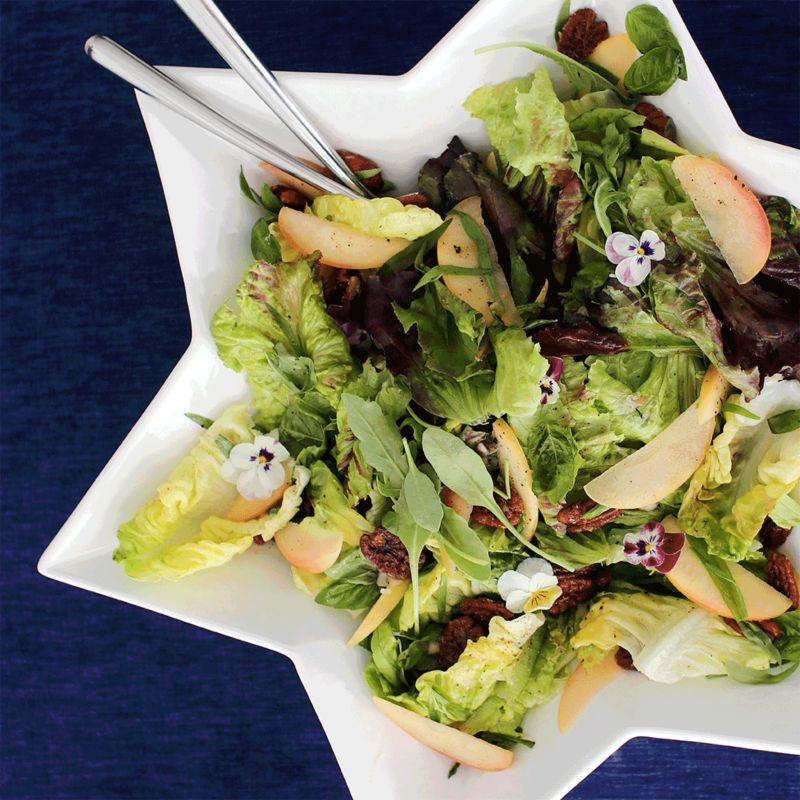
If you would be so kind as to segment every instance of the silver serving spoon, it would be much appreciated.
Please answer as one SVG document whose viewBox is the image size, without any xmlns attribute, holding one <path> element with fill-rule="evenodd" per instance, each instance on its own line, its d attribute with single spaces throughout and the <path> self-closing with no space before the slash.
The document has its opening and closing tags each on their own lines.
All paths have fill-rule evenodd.
<svg viewBox="0 0 800 800">
<path fill-rule="evenodd" d="M 335 193 L 357 198 L 362 195 L 330 178 L 326 177 L 249 129 L 231 120 L 162 72 L 137 57 L 109 38 L 101 35 L 96 35 L 87 40 L 85 47 L 86 53 L 96 62 L 172 110 L 226 141 L 242 149 L 256 158 L 267 162 L 326 193 Z"/>
<path fill-rule="evenodd" d="M 271 71 L 264 66 L 223 14 L 213 0 L 174 0 L 217 52 L 256 94 L 335 177 L 359 195 L 369 197 L 373 196 L 330 144 L 309 116 L 281 86 Z"/>
</svg>

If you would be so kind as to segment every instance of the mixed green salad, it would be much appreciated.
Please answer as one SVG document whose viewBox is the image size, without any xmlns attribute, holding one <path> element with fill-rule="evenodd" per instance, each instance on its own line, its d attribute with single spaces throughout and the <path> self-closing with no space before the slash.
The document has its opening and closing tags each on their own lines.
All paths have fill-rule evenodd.
<svg viewBox="0 0 800 800">
<path fill-rule="evenodd" d="M 473 153 L 457 138 L 422 166 L 415 193 L 369 200 L 324 194 L 288 176 L 257 191 L 240 175 L 244 196 L 262 209 L 251 235 L 253 258 L 232 298 L 217 311 L 211 328 L 222 362 L 247 377 L 250 398 L 211 418 L 187 413 L 200 428 L 196 444 L 147 504 L 120 528 L 115 560 L 136 580 L 177 579 L 226 562 L 255 545 L 276 542 L 260 557 L 287 559 L 297 587 L 317 603 L 358 617 L 350 643 L 366 649 L 365 678 L 384 713 L 417 738 L 460 763 L 493 770 L 510 766 L 512 745 L 527 745 L 523 717 L 563 689 L 558 723 L 566 731 L 592 693 L 617 674 L 658 682 L 724 675 L 743 683 L 775 683 L 792 674 L 800 662 L 800 618 L 797 576 L 782 546 L 800 517 L 800 225 L 797 209 L 780 197 L 758 197 L 715 158 L 682 148 L 674 121 L 642 95 L 655 96 L 690 78 L 682 49 L 661 12 L 641 4 L 627 14 L 626 31 L 612 35 L 591 8 L 571 12 L 566 2 L 555 28 L 555 48 L 517 42 L 562 69 L 571 89 L 557 93 L 546 68 L 471 92 L 464 108 L 485 123 L 491 150 Z M 344 150 L 343 156 L 378 195 L 391 191 L 377 163 Z"/>
</svg>

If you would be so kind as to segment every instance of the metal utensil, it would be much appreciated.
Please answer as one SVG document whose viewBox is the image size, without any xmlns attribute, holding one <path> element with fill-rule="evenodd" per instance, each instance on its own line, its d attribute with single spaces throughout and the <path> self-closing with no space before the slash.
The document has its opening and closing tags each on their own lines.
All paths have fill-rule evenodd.
<svg viewBox="0 0 800 800">
<path fill-rule="evenodd" d="M 331 171 L 334 176 L 355 192 L 366 197 L 373 196 L 330 144 L 311 119 L 282 87 L 271 71 L 265 67 L 225 17 L 213 0 L 174 0 L 218 53 L 242 78 L 256 94 L 303 143 L 320 162 Z"/>
<path fill-rule="evenodd" d="M 96 62 L 146 94 L 157 100 L 172 110 L 226 141 L 325 192 L 343 194 L 356 199 L 361 195 L 318 172 L 249 129 L 231 120 L 162 72 L 137 57 L 109 38 L 101 35 L 95 35 L 86 41 L 85 52 Z"/>
</svg>

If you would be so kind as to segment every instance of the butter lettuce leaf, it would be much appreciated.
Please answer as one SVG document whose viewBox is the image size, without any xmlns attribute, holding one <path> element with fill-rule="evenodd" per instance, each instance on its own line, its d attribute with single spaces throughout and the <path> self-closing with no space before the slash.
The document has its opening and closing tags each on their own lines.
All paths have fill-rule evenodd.
<svg viewBox="0 0 800 800">
<path fill-rule="evenodd" d="M 292 484 L 285 493 L 281 505 L 257 519 L 246 522 L 233 522 L 223 517 L 237 495 L 236 487 L 222 477 L 221 468 L 226 459 L 216 440 L 221 436 L 234 444 L 252 441 L 255 435 L 250 416 L 245 406 L 233 406 L 226 411 L 206 430 L 201 433 L 197 443 L 158 489 L 155 496 L 130 520 L 121 525 L 118 533 L 119 545 L 113 556 L 130 577 L 141 580 L 179 579 L 199 570 L 220 565 L 248 549 L 257 534 L 267 540 L 288 523 L 300 507 L 302 492 L 308 480 L 308 471 L 301 467 L 295 467 Z"/>
<path fill-rule="evenodd" d="M 679 513 L 679 520 L 687 532 L 706 540 L 710 552 L 726 559 L 740 561 L 748 554 L 765 519 L 784 497 L 788 497 L 800 481 L 800 429 L 780 434 L 773 434 L 767 422 L 770 417 L 791 409 L 800 409 L 800 381 L 774 376 L 766 379 L 760 395 L 746 403 L 740 395 L 727 402 L 733 407 L 742 407 L 759 419 L 730 412 L 726 413 L 724 429 L 713 441 L 705 460 L 692 479 Z M 781 509 L 789 508 L 789 500 L 784 500 Z"/>
<path fill-rule="evenodd" d="M 578 658 L 589 669 L 611 651 L 621 646 L 632 655 L 636 669 L 654 682 L 673 683 L 685 678 L 727 674 L 729 664 L 757 670 L 769 669 L 770 655 L 766 648 L 736 633 L 720 618 L 684 599 L 645 593 L 603 595 L 593 603 L 572 642 Z"/>
</svg>

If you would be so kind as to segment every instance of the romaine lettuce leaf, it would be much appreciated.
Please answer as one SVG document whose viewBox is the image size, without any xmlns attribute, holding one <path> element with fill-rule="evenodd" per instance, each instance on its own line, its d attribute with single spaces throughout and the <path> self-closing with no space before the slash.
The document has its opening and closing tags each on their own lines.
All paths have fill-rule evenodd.
<svg viewBox="0 0 800 800">
<path fill-rule="evenodd" d="M 753 669 L 768 669 L 770 662 L 769 652 L 763 647 L 736 633 L 720 618 L 684 599 L 645 593 L 603 595 L 593 603 L 571 643 L 579 658 L 589 669 L 619 645 L 632 655 L 637 670 L 655 682 L 672 683 L 685 678 L 726 674 L 728 663 Z"/>
<path fill-rule="evenodd" d="M 765 519 L 774 509 L 781 498 L 790 494 L 800 480 L 800 429 L 781 434 L 773 434 L 767 420 L 776 414 L 792 409 L 800 409 L 800 381 L 784 379 L 780 376 L 772 376 L 765 381 L 762 391 L 754 400 L 745 403 L 739 395 L 728 403 L 741 407 L 758 416 L 758 420 L 728 411 L 722 432 L 714 439 L 704 462 L 693 477 L 679 513 L 679 521 L 688 533 L 706 539 L 710 553 L 738 562 L 747 555 Z"/>
<path fill-rule="evenodd" d="M 443 220 L 434 210 L 413 205 L 404 205 L 395 198 L 388 197 L 368 199 L 355 199 L 340 195 L 325 195 L 315 198 L 309 210 L 315 215 L 336 222 L 347 224 L 365 233 L 382 237 L 397 237 L 413 240 L 433 231 L 442 224 Z"/>
<path fill-rule="evenodd" d="M 128 576 L 141 580 L 178 579 L 201 569 L 221 565 L 248 548 L 257 534 L 268 540 L 290 521 L 300 506 L 302 492 L 308 480 L 308 471 L 301 467 L 295 467 L 292 485 L 286 490 L 281 504 L 260 518 L 246 522 L 233 522 L 225 519 L 224 515 L 237 495 L 236 487 L 222 477 L 221 469 L 226 458 L 216 441 L 220 435 L 233 444 L 252 441 L 255 434 L 250 416 L 244 406 L 233 406 L 224 412 L 210 428 L 202 432 L 198 441 L 157 491 L 156 495 L 132 519 L 120 526 L 118 547 L 114 553 L 114 560 L 122 564 Z"/>
</svg>

